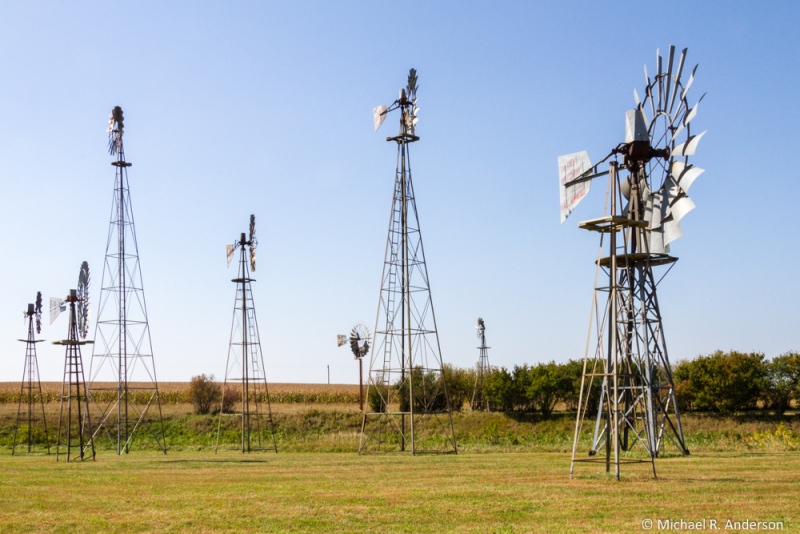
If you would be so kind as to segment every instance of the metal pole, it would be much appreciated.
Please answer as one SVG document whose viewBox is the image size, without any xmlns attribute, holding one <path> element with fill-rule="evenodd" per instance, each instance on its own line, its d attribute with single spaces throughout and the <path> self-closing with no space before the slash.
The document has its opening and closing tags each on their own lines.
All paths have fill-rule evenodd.
<svg viewBox="0 0 800 534">
<path fill-rule="evenodd" d="M 363 395 L 363 358 L 358 358 L 359 364 L 359 393 L 360 409 L 363 413 L 364 410 Z"/>
</svg>

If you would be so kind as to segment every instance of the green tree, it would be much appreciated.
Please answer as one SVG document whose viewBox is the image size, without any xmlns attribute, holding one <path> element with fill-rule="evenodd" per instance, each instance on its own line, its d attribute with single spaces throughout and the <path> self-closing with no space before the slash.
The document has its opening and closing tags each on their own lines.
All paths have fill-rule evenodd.
<svg viewBox="0 0 800 534">
<path fill-rule="evenodd" d="M 766 371 L 767 377 L 764 398 L 767 407 L 774 409 L 780 414 L 784 413 L 790 406 L 791 400 L 800 400 L 800 353 L 794 352 L 787 352 L 766 363 Z"/>
<path fill-rule="evenodd" d="M 493 369 L 484 379 L 484 394 L 489 402 L 490 410 L 497 411 L 509 412 L 513 410 L 513 379 L 511 374 L 505 367 L 498 369 Z"/>
<path fill-rule="evenodd" d="M 675 369 L 674 377 L 677 383 L 676 389 L 684 404 L 692 410 L 709 410 L 724 413 L 729 413 L 739 410 L 755 408 L 766 387 L 766 367 L 763 353 L 743 353 L 735 351 L 726 352 L 717 351 L 711 355 L 699 357 L 689 362 L 681 362 Z"/>
<path fill-rule="evenodd" d="M 529 405 L 538 411 L 545 417 L 549 417 L 558 402 L 564 398 L 564 393 L 573 386 L 572 380 L 565 371 L 564 367 L 552 361 L 548 363 L 540 363 L 528 369 L 528 382 L 526 394 Z"/>
</svg>

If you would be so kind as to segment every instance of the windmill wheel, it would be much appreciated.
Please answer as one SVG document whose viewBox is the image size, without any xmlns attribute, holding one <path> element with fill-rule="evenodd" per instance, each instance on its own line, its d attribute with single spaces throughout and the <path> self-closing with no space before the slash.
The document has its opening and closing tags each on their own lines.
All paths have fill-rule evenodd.
<svg viewBox="0 0 800 534">
<path fill-rule="evenodd" d="M 356 359 L 360 359 L 367 355 L 370 349 L 371 335 L 367 326 L 362 323 L 358 323 L 352 328 L 350 336 L 350 343 L 351 349 Z"/>
</svg>

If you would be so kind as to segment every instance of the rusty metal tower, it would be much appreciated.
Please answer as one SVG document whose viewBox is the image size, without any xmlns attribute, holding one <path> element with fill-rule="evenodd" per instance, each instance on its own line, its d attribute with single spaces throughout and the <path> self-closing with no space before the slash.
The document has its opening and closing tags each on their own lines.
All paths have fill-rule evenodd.
<svg viewBox="0 0 800 534">
<path fill-rule="evenodd" d="M 255 215 L 250 215 L 249 237 L 241 232 L 240 239 L 227 247 L 228 266 L 239 249 L 239 264 L 238 277 L 232 280 L 236 285 L 236 293 L 231 332 L 223 389 L 223 393 L 215 443 L 215 452 L 219 450 L 220 444 L 237 434 L 237 447 L 242 453 L 262 450 L 277 451 L 267 380 L 251 284 L 256 280 L 250 277 L 250 270 L 255 271 L 256 260 Z M 229 383 L 237 396 L 232 413 L 226 413 L 226 395 L 230 395 Z M 223 425 L 223 418 L 239 419 L 239 424 L 235 426 Z"/>
<path fill-rule="evenodd" d="M 85 340 L 88 330 L 89 294 L 88 296 L 89 274 L 88 263 L 84 261 L 80 270 L 78 288 L 70 291 L 65 300 L 51 298 L 51 323 L 63 309 L 62 305 L 65 301 L 69 306 L 69 322 L 67 339 L 52 342 L 53 344 L 66 346 L 65 362 L 60 403 L 60 413 L 57 437 L 56 456 L 57 462 L 62 454 L 66 454 L 66 461 L 95 459 L 95 450 L 90 412 L 81 351 L 81 346 L 94 342 Z M 62 436 L 66 452 L 62 453 Z"/>
<path fill-rule="evenodd" d="M 126 161 L 123 143 L 124 121 L 122 108 L 116 106 L 109 117 L 109 154 L 117 157 L 110 163 L 116 168 L 114 191 L 95 335 L 95 344 L 91 359 L 89 393 L 92 409 L 96 411 L 97 426 L 94 430 L 94 437 L 105 436 L 111 443 L 118 454 L 130 452 L 135 437 L 141 432 L 151 437 L 157 448 L 166 453 L 166 445 L 159 393 L 139 257 L 127 171 L 132 164 Z"/>
<path fill-rule="evenodd" d="M 417 81 L 416 69 L 410 69 L 407 87 L 400 90 L 399 98 L 390 107 L 380 106 L 373 111 L 376 132 L 389 111 L 401 110 L 399 134 L 386 139 L 397 144 L 397 163 L 393 197 L 375 329 L 375 340 L 371 359 L 367 390 L 368 405 L 363 413 L 359 452 L 410 452 L 414 454 L 430 452 L 457 453 L 457 448 L 439 341 L 412 180 L 409 146 L 420 139 L 415 133 L 418 109 L 416 105 Z"/>
<path fill-rule="evenodd" d="M 610 210 L 602 217 L 582 222 L 579 227 L 602 234 L 593 302 L 592 328 L 597 336 L 593 355 L 587 345 L 574 439 L 570 477 L 577 462 L 600 462 L 619 479 L 621 463 L 647 463 L 656 476 L 655 459 L 668 448 L 680 454 L 688 454 L 677 403 L 657 292 L 657 286 L 678 259 L 670 254 L 669 243 L 683 236 L 679 221 L 695 207 L 687 193 L 692 183 L 704 171 L 688 163 L 704 133 L 692 136 L 690 123 L 697 113 L 699 101 L 691 108 L 687 97 L 697 66 L 685 84 L 681 81 L 687 49 L 683 50 L 676 64 L 675 47 L 670 47 L 666 66 L 658 53 L 656 75 L 651 81 L 645 66 L 646 87 L 644 100 L 633 90 L 637 108 L 627 113 L 625 142 L 617 145 L 603 161 L 592 167 L 586 151 L 559 157 L 562 222 L 588 192 L 591 179 L 608 174 L 606 206 Z M 584 420 L 590 409 L 597 409 L 587 458 L 578 458 Z M 611 158 L 606 172 L 599 167 Z"/>
<path fill-rule="evenodd" d="M 50 446 L 40 380 L 36 348 L 36 344 L 45 340 L 35 340 L 35 333 L 41 333 L 42 296 L 38 291 L 35 304 L 28 304 L 28 308 L 24 315 L 28 323 L 28 338 L 18 340 L 26 344 L 26 353 L 12 449 L 12 455 L 22 452 L 31 453 L 43 453 L 50 454 Z M 24 445 L 26 450 L 17 452 L 17 445 Z M 25 442 L 18 441 L 21 437 Z"/>
<path fill-rule="evenodd" d="M 476 378 L 471 403 L 471 409 L 474 411 L 478 410 L 489 411 L 489 405 L 483 391 L 485 379 L 491 371 L 488 358 L 488 349 L 491 348 L 486 346 L 485 329 L 485 323 L 483 318 L 478 317 L 476 325 L 476 330 L 477 336 L 480 341 L 479 352 L 479 359 L 476 368 Z"/>
</svg>

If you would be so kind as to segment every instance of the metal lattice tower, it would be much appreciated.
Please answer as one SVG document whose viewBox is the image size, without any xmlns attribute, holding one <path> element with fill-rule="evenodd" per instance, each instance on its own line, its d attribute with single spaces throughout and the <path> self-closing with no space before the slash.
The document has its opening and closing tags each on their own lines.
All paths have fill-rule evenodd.
<svg viewBox="0 0 800 534">
<path fill-rule="evenodd" d="M 90 412 L 81 351 L 81 346 L 93 342 L 79 340 L 78 331 L 78 316 L 75 305 L 84 301 L 77 290 L 70 290 L 70 294 L 65 300 L 69 305 L 69 322 L 67 339 L 53 342 L 53 344 L 66 346 L 65 362 L 60 401 L 60 412 L 57 439 L 56 456 L 57 462 L 62 454 L 66 454 L 66 461 L 95 459 L 95 451 Z M 62 453 L 62 435 L 65 442 L 66 453 Z"/>
<path fill-rule="evenodd" d="M 36 348 L 36 343 L 44 341 L 35 339 L 34 318 L 36 323 L 36 333 L 41 332 L 41 291 L 37 295 L 36 305 L 30 303 L 24 315 L 28 321 L 28 338 L 18 340 L 26 343 L 26 353 L 12 449 L 12 455 L 17 454 L 17 445 L 25 444 L 27 454 L 39 452 L 50 454 L 50 446 L 40 380 Z M 17 440 L 24 437 L 24 441 Z"/>
<path fill-rule="evenodd" d="M 488 349 L 491 348 L 486 346 L 485 331 L 485 324 L 483 318 L 478 318 L 476 326 L 477 336 L 480 341 L 479 352 L 479 359 L 476 366 L 476 378 L 471 403 L 471 408 L 473 411 L 478 410 L 489 411 L 489 405 L 483 391 L 485 378 L 488 376 L 491 370 L 488 358 Z"/>
<path fill-rule="evenodd" d="M 375 337 L 368 380 L 368 405 L 363 414 L 359 453 L 402 451 L 410 450 L 412 454 L 431 452 L 457 453 L 450 401 L 447 393 L 440 347 L 411 174 L 409 146 L 420 138 L 415 135 L 416 115 L 416 71 L 411 69 L 407 87 L 400 90 L 400 98 L 388 109 L 384 106 L 374 109 L 376 130 L 389 110 L 401 109 L 400 133 L 386 139 L 398 146 L 396 174 L 375 331 Z"/>
<path fill-rule="evenodd" d="M 657 286 L 678 259 L 670 255 L 669 243 L 683 236 L 679 222 L 695 206 L 687 194 L 692 182 L 704 171 L 688 163 L 704 133 L 692 136 L 690 122 L 697 113 L 697 105 L 690 107 L 686 97 L 697 67 L 685 85 L 681 81 L 686 48 L 674 66 L 674 47 L 670 47 L 667 69 L 663 70 L 662 57 L 657 55 L 657 75 L 652 81 L 647 75 L 646 97 L 642 102 L 634 90 L 637 108 L 626 113 L 626 141 L 618 145 L 603 161 L 592 167 L 585 152 L 559 157 L 562 191 L 562 221 L 588 191 L 588 182 L 608 173 L 606 206 L 611 210 L 606 216 L 580 223 L 579 227 L 602 234 L 593 302 L 592 326 L 597 336 L 593 357 L 587 345 L 574 439 L 570 477 L 576 462 L 602 462 L 609 473 L 613 462 L 615 475 L 619 479 L 621 463 L 649 463 L 655 476 L 655 459 L 668 448 L 686 456 L 689 452 L 684 438 L 657 294 Z M 597 409 L 588 460 L 577 458 L 583 423 L 590 408 Z M 600 165 L 612 157 L 608 171 L 599 172 Z M 620 170 L 628 170 L 628 176 L 620 176 Z"/>
<path fill-rule="evenodd" d="M 215 443 L 215 453 L 227 436 L 238 434 L 238 446 L 243 453 L 260 450 L 271 450 L 277 452 L 277 448 L 263 356 L 251 285 L 256 280 L 250 277 L 250 268 L 255 271 L 255 254 L 257 243 L 255 236 L 255 216 L 251 215 L 249 240 L 243 232 L 239 240 L 232 245 L 228 245 L 228 260 L 229 264 L 238 247 L 240 253 L 238 277 L 232 280 L 236 285 L 236 294 L 223 390 L 222 407 L 227 406 L 225 395 L 229 394 L 229 384 L 238 385 L 237 402 L 232 413 L 220 412 Z M 236 429 L 222 424 L 223 418 L 240 419 Z"/>
<path fill-rule="evenodd" d="M 136 436 L 142 430 L 153 439 L 157 447 L 166 454 L 166 445 L 161 407 L 139 257 L 127 171 L 132 164 L 125 160 L 123 141 L 123 111 L 118 105 L 113 110 L 109 120 L 109 153 L 117 157 L 111 163 L 116 169 L 109 231 L 102 279 L 94 348 L 91 361 L 89 393 L 93 409 L 97 412 L 94 436 L 105 435 L 116 449 L 117 454 L 128 453 Z"/>
</svg>

